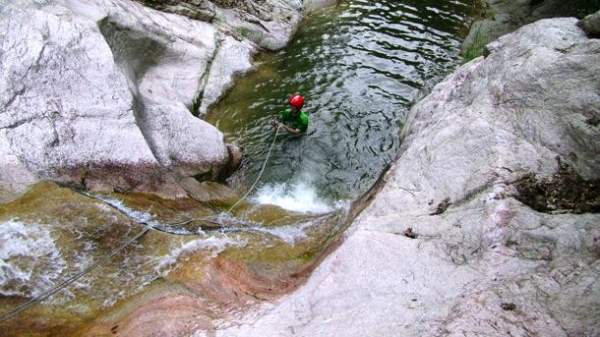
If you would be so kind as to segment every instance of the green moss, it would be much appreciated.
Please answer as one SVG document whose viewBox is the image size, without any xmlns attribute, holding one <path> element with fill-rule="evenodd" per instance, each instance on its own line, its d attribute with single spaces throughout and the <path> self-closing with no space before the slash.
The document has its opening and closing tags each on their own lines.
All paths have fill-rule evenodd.
<svg viewBox="0 0 600 337">
<path fill-rule="evenodd" d="M 475 32 L 472 42 L 464 48 L 463 56 L 465 63 L 470 61 L 480 56 L 484 55 L 485 51 L 486 44 L 488 43 L 488 39 L 482 31 L 483 30 L 479 29 Z"/>
</svg>

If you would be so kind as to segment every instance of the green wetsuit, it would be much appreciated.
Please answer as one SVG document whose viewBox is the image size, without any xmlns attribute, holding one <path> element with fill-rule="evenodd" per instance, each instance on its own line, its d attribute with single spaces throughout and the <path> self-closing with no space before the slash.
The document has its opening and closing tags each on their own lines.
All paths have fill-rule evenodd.
<svg viewBox="0 0 600 337">
<path fill-rule="evenodd" d="M 302 111 L 296 117 L 292 116 L 290 107 L 281 112 L 281 121 L 289 127 L 300 130 L 302 133 L 306 132 L 309 123 L 309 119 L 308 114 Z"/>
</svg>

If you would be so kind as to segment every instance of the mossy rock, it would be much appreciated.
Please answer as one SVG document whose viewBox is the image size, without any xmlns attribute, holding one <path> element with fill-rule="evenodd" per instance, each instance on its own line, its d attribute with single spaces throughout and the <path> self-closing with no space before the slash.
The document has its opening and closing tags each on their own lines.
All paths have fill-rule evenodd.
<svg viewBox="0 0 600 337">
<path fill-rule="evenodd" d="M 151 231 L 111 258 L 105 259 L 134 236 L 144 230 L 143 226 L 132 221 L 122 213 L 100 201 L 51 182 L 42 182 L 35 185 L 17 200 L 0 205 L 0 228 L 12 222 L 17 222 L 27 229 L 38 228 L 50 234 L 46 238 L 57 251 L 64 265 L 50 281 L 35 293 L 42 293 L 97 261 L 101 263 L 96 268 L 47 300 L 32 307 L 10 320 L 0 323 L 0 329 L 11 331 L 20 336 L 69 336 L 116 304 L 126 303 L 131 296 L 146 291 L 146 287 L 161 277 L 160 262 L 185 243 L 198 238 L 169 235 L 155 231 Z M 119 196 L 140 209 L 151 209 L 165 218 L 176 216 L 179 212 L 196 216 L 207 212 L 196 201 L 185 200 L 171 201 L 158 198 L 152 195 L 133 194 Z M 6 313 L 32 297 L 23 295 L 19 296 L 0 296 L 0 313 Z M 47 276 L 48 271 L 53 270 L 53 265 L 37 265 L 31 281 Z M 18 256 L 6 261 L 21 267 L 31 263 L 32 259 Z M 29 239 L 18 233 L 12 233 L 22 241 Z"/>
</svg>

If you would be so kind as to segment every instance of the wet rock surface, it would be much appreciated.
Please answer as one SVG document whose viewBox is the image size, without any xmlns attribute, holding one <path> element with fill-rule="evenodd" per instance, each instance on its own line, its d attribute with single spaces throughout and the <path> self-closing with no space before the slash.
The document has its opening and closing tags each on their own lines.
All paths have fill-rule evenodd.
<svg viewBox="0 0 600 337">
<path fill-rule="evenodd" d="M 265 333 L 282 336 L 377 336 L 388 335 L 417 336 L 527 336 L 594 336 L 600 334 L 598 320 L 600 304 L 599 215 L 593 207 L 579 208 L 595 200 L 595 182 L 600 176 L 600 130 L 585 121 L 600 111 L 600 96 L 596 93 L 600 83 L 600 41 L 588 38 L 573 19 L 542 20 L 522 28 L 488 45 L 489 56 L 478 58 L 462 66 L 433 89 L 432 93 L 414 106 L 402 134 L 404 140 L 401 155 L 386 177 L 384 188 L 348 230 L 340 247 L 326 258 L 299 290 L 275 302 L 218 326 L 217 336 L 261 336 Z M 542 188 L 543 207 L 567 208 L 567 214 L 539 212 L 531 204 L 519 201 L 530 189 Z M 557 155 L 562 159 L 562 166 L 557 163 Z"/>
<path fill-rule="evenodd" d="M 173 200 L 163 199 L 153 194 L 133 193 L 91 193 L 74 190 L 47 181 L 35 185 L 17 200 L 0 205 L 0 267 L 3 272 L 0 278 L 0 317 L 30 300 L 46 293 L 74 275 L 97 263 L 95 267 L 48 299 L 31 307 L 8 320 L 0 320 L 0 331 L 9 332 L 6 336 L 147 336 L 159 333 L 168 336 L 190 335 L 199 329 L 212 330 L 216 319 L 247 308 L 265 299 L 272 299 L 297 287 L 336 240 L 347 224 L 347 214 L 343 212 L 316 216 L 287 212 L 283 209 L 243 203 L 235 213 L 236 218 L 222 214 L 217 205 L 228 207 L 231 197 L 225 187 L 204 186 L 205 203 L 189 198 Z M 124 243 L 148 228 L 152 229 L 120 251 Z M 221 224 L 214 228 L 202 220 L 209 217 Z"/>
</svg>

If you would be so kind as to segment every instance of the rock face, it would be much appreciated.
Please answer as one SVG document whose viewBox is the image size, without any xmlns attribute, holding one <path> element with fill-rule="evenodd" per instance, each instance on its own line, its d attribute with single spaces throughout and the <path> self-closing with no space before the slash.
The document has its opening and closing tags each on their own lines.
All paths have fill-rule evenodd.
<svg viewBox="0 0 600 337">
<path fill-rule="evenodd" d="M 595 186 L 600 175 L 600 130 L 594 120 L 600 115 L 600 40 L 588 38 L 572 18 L 537 21 L 488 45 L 490 56 L 477 58 L 461 67 L 433 89 L 432 93 L 413 107 L 402 135 L 404 140 L 401 155 L 387 176 L 387 183 L 370 206 L 357 218 L 346 235 L 345 242 L 320 265 L 304 286 L 294 293 L 238 319 L 235 323 L 225 322 L 216 335 L 223 336 L 282 336 L 600 336 L 600 227 L 600 213 L 575 214 L 569 209 L 557 209 L 540 213 L 529 206 L 530 202 L 517 186 L 526 178 L 548 182 L 567 171 L 577 176 L 572 183 Z"/>
<path fill-rule="evenodd" d="M 474 22 L 469 34 L 463 43 L 463 52 L 468 60 L 483 54 L 485 45 L 505 34 L 509 33 L 526 24 L 545 18 L 575 16 L 580 18 L 594 11 L 598 10 L 598 2 L 591 0 L 576 0 L 567 2 L 560 0 L 519 0 L 515 1 L 493 0 L 485 0 L 483 8 L 484 14 L 482 19 Z"/>
<path fill-rule="evenodd" d="M 215 178 L 231 159 L 222 136 L 216 128 L 193 116 L 198 108 L 205 112 L 232 83 L 234 75 L 250 69 L 252 55 L 259 46 L 276 47 L 285 45 L 300 18 L 301 8 L 279 1 L 271 6 L 273 15 L 261 12 L 266 23 L 254 20 L 241 8 L 220 8 L 217 4 L 201 2 L 214 16 L 209 23 L 157 11 L 128 0 L 65 0 L 47 1 L 19 0 L 0 5 L 0 30 L 3 36 L 0 60 L 0 195 L 5 199 L 41 179 L 50 179 L 98 190 L 153 192 L 171 198 L 184 196 L 186 192 L 178 184 L 179 179 L 200 175 Z M 208 18 L 199 14 L 190 16 L 201 19 Z"/>
<path fill-rule="evenodd" d="M 186 0 L 182 1 L 172 0 L 135 0 L 151 7 L 209 22 L 217 27 L 240 40 L 247 39 L 261 47 L 272 50 L 283 48 L 289 41 L 301 17 L 300 12 L 305 6 L 324 6 L 328 3 L 319 3 L 314 5 L 315 0 L 306 1 L 304 5 L 302 1 L 252 0 Z"/>
</svg>

